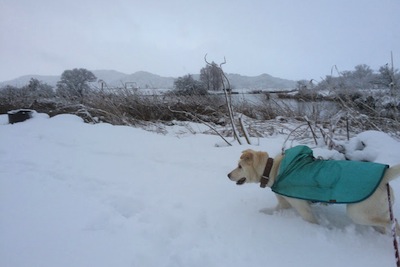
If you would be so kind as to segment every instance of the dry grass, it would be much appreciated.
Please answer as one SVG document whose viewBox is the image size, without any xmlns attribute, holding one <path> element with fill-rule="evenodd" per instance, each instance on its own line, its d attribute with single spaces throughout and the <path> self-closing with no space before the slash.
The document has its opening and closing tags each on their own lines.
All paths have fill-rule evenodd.
<svg viewBox="0 0 400 267">
<path fill-rule="evenodd" d="M 7 88 L 0 91 L 0 114 L 15 109 L 28 108 L 54 116 L 58 114 L 68 113 L 80 116 L 87 122 L 91 123 L 106 122 L 115 125 L 132 125 L 141 126 L 147 124 L 161 123 L 168 124 L 174 121 L 200 121 L 216 125 L 221 132 L 227 135 L 231 133 L 229 129 L 229 117 L 224 97 L 216 95 L 196 96 L 186 96 L 171 94 L 144 94 L 137 90 L 123 89 L 109 91 L 93 90 L 86 93 L 83 99 L 75 99 L 52 94 L 45 94 Z M 261 100 L 255 103 L 244 100 L 234 103 L 233 107 L 236 120 L 241 116 L 245 116 L 245 124 L 251 136 L 263 136 L 286 130 L 285 122 L 294 120 L 299 123 L 303 123 L 307 120 L 323 128 L 332 135 L 342 133 L 348 128 L 351 132 L 356 133 L 367 130 L 380 130 L 400 137 L 400 118 L 398 110 L 394 106 L 388 116 L 377 110 L 376 107 L 371 107 L 371 102 L 357 103 L 349 99 L 337 99 L 338 110 L 327 116 L 321 116 L 329 110 L 322 102 L 317 101 L 312 104 L 292 106 L 283 100 L 265 97 L 265 95 L 260 95 Z"/>
</svg>

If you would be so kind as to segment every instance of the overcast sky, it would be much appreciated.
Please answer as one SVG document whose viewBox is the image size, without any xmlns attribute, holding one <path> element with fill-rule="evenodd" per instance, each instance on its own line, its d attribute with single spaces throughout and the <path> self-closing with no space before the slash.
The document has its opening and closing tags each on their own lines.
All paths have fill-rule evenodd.
<svg viewBox="0 0 400 267">
<path fill-rule="evenodd" d="M 318 81 L 331 73 L 332 67 L 336 65 L 339 71 L 352 70 L 357 64 L 366 64 L 375 70 L 390 61 L 390 54 L 393 50 L 395 67 L 400 68 L 400 0 L 204 0 L 200 1 L 180 0 L 68 0 L 0 0 L 0 82 L 28 74 L 59 75 L 65 70 L 75 68 L 85 68 L 90 70 L 111 69 L 129 74 L 143 70 L 163 76 L 180 76 L 198 73 L 205 65 L 204 56 L 207 52 L 209 61 L 222 62 L 226 56 L 225 72 L 253 76 L 265 73 L 278 77 L 296 80 L 303 79 L 314 79 Z"/>
</svg>

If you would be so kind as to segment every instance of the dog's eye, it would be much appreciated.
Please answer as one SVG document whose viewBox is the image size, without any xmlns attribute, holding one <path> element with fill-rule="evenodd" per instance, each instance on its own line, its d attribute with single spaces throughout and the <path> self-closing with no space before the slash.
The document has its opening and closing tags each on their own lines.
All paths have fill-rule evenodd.
<svg viewBox="0 0 400 267">
<path fill-rule="evenodd" d="M 240 165 L 238 165 L 238 168 L 241 169 L 243 167 Z"/>
</svg>

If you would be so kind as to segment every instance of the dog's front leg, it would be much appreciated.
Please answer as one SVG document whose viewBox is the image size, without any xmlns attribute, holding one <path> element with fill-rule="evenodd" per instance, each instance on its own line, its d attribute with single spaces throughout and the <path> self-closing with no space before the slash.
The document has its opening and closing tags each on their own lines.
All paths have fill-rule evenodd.
<svg viewBox="0 0 400 267">
<path fill-rule="evenodd" d="M 276 198 L 277 196 L 278 203 L 275 208 L 265 208 L 260 210 L 260 212 L 270 215 L 271 215 L 275 212 L 280 210 L 287 209 L 291 208 L 291 206 L 289 202 L 283 197 L 281 195 L 275 194 Z"/>
<path fill-rule="evenodd" d="M 293 208 L 297 210 L 297 211 L 305 221 L 315 224 L 319 224 L 318 223 L 316 219 L 311 210 L 311 207 L 308 201 L 290 198 L 285 199 L 288 201 Z"/>
</svg>

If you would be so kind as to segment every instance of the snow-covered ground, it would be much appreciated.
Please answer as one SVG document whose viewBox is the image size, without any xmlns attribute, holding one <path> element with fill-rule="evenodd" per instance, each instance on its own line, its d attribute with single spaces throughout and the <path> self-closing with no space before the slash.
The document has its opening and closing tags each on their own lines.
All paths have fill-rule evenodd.
<svg viewBox="0 0 400 267">
<path fill-rule="evenodd" d="M 185 128 L 171 127 L 167 136 L 129 127 L 103 124 L 90 125 L 73 115 L 60 115 L 52 118 L 36 113 L 35 117 L 25 122 L 9 125 L 6 115 L 0 115 L 0 267 L 29 267 L 146 266 L 158 267 L 189 266 L 230 266 L 291 266 L 353 266 L 396 266 L 391 235 L 381 235 L 370 227 L 355 225 L 345 215 L 345 205 L 313 206 L 320 225 L 313 225 L 304 221 L 292 210 L 266 215 L 258 211 L 263 208 L 276 206 L 274 194 L 268 189 L 262 189 L 255 185 L 237 186 L 225 176 L 236 166 L 241 150 L 249 147 L 259 150 L 267 150 L 272 154 L 278 154 L 286 137 L 279 135 L 259 140 L 260 146 L 216 147 L 222 141 L 218 136 L 199 134 L 183 134 Z M 346 145 L 351 158 L 392 164 L 400 162 L 400 143 L 381 133 L 367 132 L 359 135 Z M 339 157 L 334 152 L 318 147 L 314 154 L 329 157 Z M 395 192 L 400 195 L 400 181 L 392 182 Z M 202 130 L 202 125 L 191 124 L 192 129 Z M 394 205 L 395 214 L 400 215 L 400 205 Z"/>
</svg>

